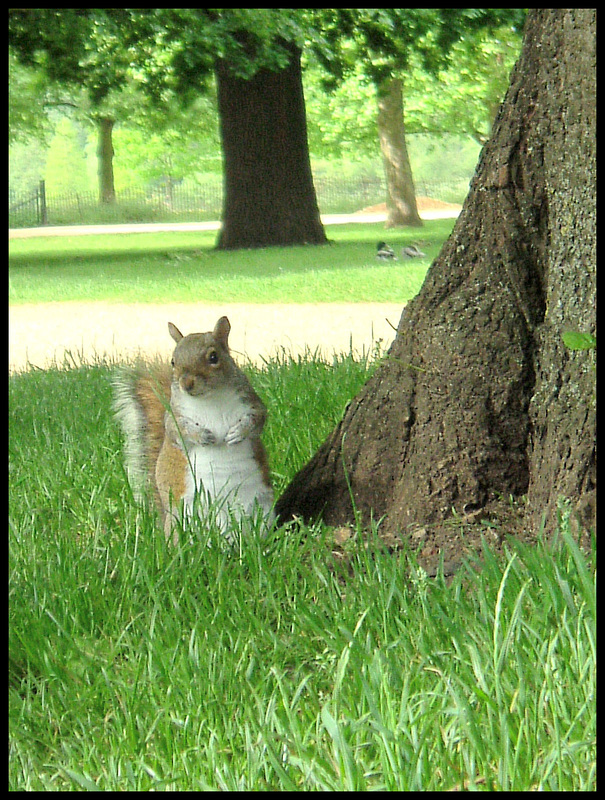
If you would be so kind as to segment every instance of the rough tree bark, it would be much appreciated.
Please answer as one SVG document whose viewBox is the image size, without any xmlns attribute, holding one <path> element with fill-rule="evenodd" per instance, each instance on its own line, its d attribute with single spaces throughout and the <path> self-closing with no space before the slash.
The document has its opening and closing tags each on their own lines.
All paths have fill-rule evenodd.
<svg viewBox="0 0 605 800">
<path fill-rule="evenodd" d="M 415 191 L 405 137 L 403 94 L 403 81 L 399 79 L 389 79 L 377 87 L 377 97 L 378 107 L 377 124 L 387 188 L 387 214 L 386 227 L 407 226 L 422 226 L 423 222 L 418 213 Z"/>
<path fill-rule="evenodd" d="M 527 497 L 519 530 L 536 531 L 546 517 L 547 530 L 553 527 L 560 495 L 571 499 L 585 527 L 593 526 L 596 495 L 595 376 L 590 353 L 568 351 L 560 336 L 568 329 L 596 334 L 595 280 L 596 266 L 596 13 L 594 9 L 540 9 L 529 12 L 522 51 L 490 139 L 484 149 L 461 216 L 429 273 L 419 295 L 404 309 L 394 341 L 384 361 L 346 411 L 344 418 L 312 459 L 295 477 L 277 504 L 280 516 L 322 517 L 330 524 L 342 525 L 354 520 L 353 504 L 364 521 L 381 519 L 382 534 L 418 541 L 427 560 L 441 552 L 450 563 L 460 559 L 458 529 L 447 520 L 455 509 L 463 520 L 477 519 L 502 510 L 510 498 Z"/>
<path fill-rule="evenodd" d="M 309 244 L 325 244 L 327 240 L 320 218 L 310 166 L 300 56 L 300 50 L 293 45 L 284 44 L 292 53 L 289 65 L 281 71 L 261 70 L 253 77 L 247 80 L 234 76 L 225 62 L 219 61 L 216 68 L 220 125 L 224 162 L 224 193 L 222 225 L 217 247 L 221 249 L 251 248 L 278 245 Z"/>
<path fill-rule="evenodd" d="M 114 182 L 113 161 L 114 151 L 112 141 L 112 134 L 115 120 L 108 117 L 99 117 L 97 120 L 98 132 L 98 145 L 97 149 L 98 165 L 99 191 L 99 199 L 101 203 L 109 204 L 114 203 L 116 199 Z"/>
</svg>

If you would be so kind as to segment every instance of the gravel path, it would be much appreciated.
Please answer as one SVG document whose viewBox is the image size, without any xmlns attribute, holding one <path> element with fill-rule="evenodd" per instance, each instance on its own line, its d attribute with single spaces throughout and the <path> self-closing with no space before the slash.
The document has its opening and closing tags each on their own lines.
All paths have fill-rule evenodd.
<svg viewBox="0 0 605 800">
<path fill-rule="evenodd" d="M 94 234 L 117 234 L 155 232 L 171 232 L 219 230 L 221 226 L 220 220 L 206 222 L 179 222 L 91 225 L 47 226 L 28 228 L 9 229 L 9 240 L 16 239 L 55 236 L 76 236 Z M 324 225 L 333 225 L 353 223 L 372 223 L 386 221 L 386 210 L 376 210 L 382 207 L 377 206 L 350 214 L 321 214 L 321 220 Z M 459 205 L 421 198 L 417 198 L 420 217 L 427 220 L 457 217 L 461 209 Z"/>
<path fill-rule="evenodd" d="M 66 351 L 83 356 L 86 360 L 105 355 L 115 359 L 127 358 L 139 353 L 169 355 L 173 345 L 167 330 L 167 321 L 173 321 L 184 334 L 211 330 L 219 316 L 227 314 L 232 326 L 230 344 L 236 358 L 258 361 L 284 349 L 295 354 L 319 347 L 328 358 L 334 352 L 348 352 L 351 344 L 356 352 L 371 350 L 378 339 L 388 346 L 393 339 L 402 311 L 402 304 L 301 304 L 279 305 L 235 304 L 208 305 L 202 304 L 120 304 L 99 302 L 83 303 L 54 303 L 17 305 L 9 307 L 9 371 L 24 369 L 28 363 L 44 368 L 54 361 L 62 365 Z"/>
</svg>

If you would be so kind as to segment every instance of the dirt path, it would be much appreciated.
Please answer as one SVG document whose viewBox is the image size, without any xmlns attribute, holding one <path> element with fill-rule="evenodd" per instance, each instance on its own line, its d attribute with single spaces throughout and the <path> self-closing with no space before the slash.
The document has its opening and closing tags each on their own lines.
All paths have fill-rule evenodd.
<svg viewBox="0 0 605 800">
<path fill-rule="evenodd" d="M 318 348 L 328 357 L 334 352 L 348 352 L 351 344 L 355 351 L 371 350 L 378 339 L 388 346 L 394 337 L 402 309 L 401 304 L 303 304 L 281 305 L 231 304 L 212 305 L 196 304 L 143 304 L 137 305 L 96 302 L 87 303 L 68 302 L 18 305 L 9 308 L 9 371 L 23 369 L 28 363 L 45 368 L 54 361 L 62 365 L 66 351 L 83 356 L 86 360 L 105 355 L 119 359 L 140 353 L 169 355 L 172 343 L 167 331 L 167 322 L 172 321 L 185 333 L 210 330 L 221 314 L 227 314 L 232 324 L 230 343 L 237 359 L 247 357 L 256 362 L 284 349 L 293 353 L 304 353 L 305 347 Z"/>
</svg>

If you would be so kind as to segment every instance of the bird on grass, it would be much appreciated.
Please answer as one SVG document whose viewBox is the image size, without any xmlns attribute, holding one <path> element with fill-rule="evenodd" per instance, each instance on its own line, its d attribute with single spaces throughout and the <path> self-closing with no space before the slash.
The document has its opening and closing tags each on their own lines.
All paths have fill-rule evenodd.
<svg viewBox="0 0 605 800">
<path fill-rule="evenodd" d="M 377 251 L 376 255 L 378 259 L 385 260 L 397 260 L 393 249 L 388 245 L 382 241 L 377 244 Z"/>
<path fill-rule="evenodd" d="M 407 258 L 421 257 L 425 257 L 426 254 L 419 249 L 416 245 L 412 244 L 412 245 L 404 247 L 402 250 L 402 257 Z"/>
</svg>

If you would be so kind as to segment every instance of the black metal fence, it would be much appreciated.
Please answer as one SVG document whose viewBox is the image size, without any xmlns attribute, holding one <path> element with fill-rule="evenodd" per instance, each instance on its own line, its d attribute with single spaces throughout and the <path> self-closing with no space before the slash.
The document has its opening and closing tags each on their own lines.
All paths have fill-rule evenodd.
<svg viewBox="0 0 605 800">
<path fill-rule="evenodd" d="M 220 219 L 222 206 L 222 180 L 220 175 L 209 175 L 203 183 L 191 184 L 172 183 L 150 188 L 129 189 L 118 192 L 115 204 L 100 204 L 96 192 L 55 193 L 46 191 L 43 180 L 31 194 L 18 196 L 9 192 L 9 228 L 70 224 L 100 224 L 114 222 L 144 222 L 180 220 L 203 221 Z M 349 213 L 383 202 L 386 192 L 384 178 L 380 175 L 333 176 L 319 174 L 313 177 L 321 213 Z M 456 182 L 416 182 L 417 194 L 460 203 L 468 191 L 468 183 L 464 180 Z"/>
<path fill-rule="evenodd" d="M 31 193 L 14 197 L 9 191 L 9 227 L 22 227 L 26 225 L 36 226 L 48 224 L 48 217 L 46 199 L 45 182 L 41 180 L 35 189 Z M 11 220 L 22 221 L 20 225 L 13 226 Z"/>
</svg>

